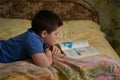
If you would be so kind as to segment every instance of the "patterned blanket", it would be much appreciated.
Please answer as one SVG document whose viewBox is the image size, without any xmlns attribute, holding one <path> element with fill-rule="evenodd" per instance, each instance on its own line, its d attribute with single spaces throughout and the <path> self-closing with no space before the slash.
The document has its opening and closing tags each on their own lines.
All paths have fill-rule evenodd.
<svg viewBox="0 0 120 80">
<path fill-rule="evenodd" d="M 72 59 L 67 57 L 63 55 L 59 55 L 61 56 L 54 56 L 53 61 L 54 59 L 54 62 L 52 66 L 45 68 L 34 65 L 32 62 L 28 61 L 19 61 L 7 64 L 0 64 L 0 80 L 120 80 L 120 63 L 114 60 L 110 57 L 106 55 L 99 55 L 85 58 L 79 59 Z"/>
</svg>

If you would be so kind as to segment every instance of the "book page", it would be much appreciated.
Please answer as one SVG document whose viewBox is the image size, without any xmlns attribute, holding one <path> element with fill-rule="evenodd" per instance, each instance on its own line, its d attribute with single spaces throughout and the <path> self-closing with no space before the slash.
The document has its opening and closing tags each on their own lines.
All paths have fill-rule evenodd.
<svg viewBox="0 0 120 80">
<path fill-rule="evenodd" d="M 68 57 L 75 58 L 80 58 L 89 56 L 99 54 L 99 53 L 95 48 L 91 46 L 86 46 L 88 47 L 75 48 L 71 49 L 63 50 L 64 54 L 68 56 Z"/>
<path fill-rule="evenodd" d="M 89 44 L 87 40 L 78 40 L 80 41 L 68 42 L 63 42 L 59 44 L 62 50 L 70 49 L 74 48 L 83 47 L 89 46 Z"/>
</svg>

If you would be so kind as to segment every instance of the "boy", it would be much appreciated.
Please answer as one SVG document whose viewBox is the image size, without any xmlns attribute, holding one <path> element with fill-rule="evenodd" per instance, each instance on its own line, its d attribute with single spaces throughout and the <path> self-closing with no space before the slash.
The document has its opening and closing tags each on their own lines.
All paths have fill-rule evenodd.
<svg viewBox="0 0 120 80">
<path fill-rule="evenodd" d="M 32 23 L 32 28 L 29 29 L 24 33 L 13 38 L 11 38 L 7 40 L 0 40 L 0 63 L 8 63 L 16 61 L 28 59 L 32 58 L 33 62 L 37 65 L 43 67 L 47 67 L 51 65 L 52 63 L 52 56 L 60 53 L 60 50 L 55 46 L 54 45 L 58 37 L 58 35 L 60 31 L 60 29 L 63 23 L 61 19 L 54 13 L 50 11 L 46 10 L 42 10 L 37 13 L 36 14 L 33 19 L 31 25 Z"/>
</svg>

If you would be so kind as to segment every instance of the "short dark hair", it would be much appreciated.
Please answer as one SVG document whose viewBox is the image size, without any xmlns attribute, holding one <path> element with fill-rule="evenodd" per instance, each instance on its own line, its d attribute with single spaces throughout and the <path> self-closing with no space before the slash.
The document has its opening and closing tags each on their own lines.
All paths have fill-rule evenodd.
<svg viewBox="0 0 120 80">
<path fill-rule="evenodd" d="M 46 30 L 49 35 L 52 31 L 54 31 L 55 30 L 62 25 L 63 25 L 63 23 L 60 17 L 56 14 L 48 10 L 42 10 L 37 13 L 36 14 L 32 20 L 32 24 L 31 22 L 32 26 L 32 28 L 31 28 L 34 32 L 38 34 L 40 32 L 44 30 Z"/>
</svg>

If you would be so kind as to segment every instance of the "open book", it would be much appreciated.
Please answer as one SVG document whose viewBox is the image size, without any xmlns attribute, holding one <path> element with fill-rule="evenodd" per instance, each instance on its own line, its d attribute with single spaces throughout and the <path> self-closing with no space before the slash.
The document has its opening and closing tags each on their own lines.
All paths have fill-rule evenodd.
<svg viewBox="0 0 120 80">
<path fill-rule="evenodd" d="M 99 51 L 94 48 L 95 47 L 90 46 L 87 40 L 78 40 L 80 41 L 70 42 L 65 42 L 59 43 L 61 49 L 64 54 L 69 57 L 74 58 L 80 58 L 89 56 L 99 54 Z"/>
</svg>

